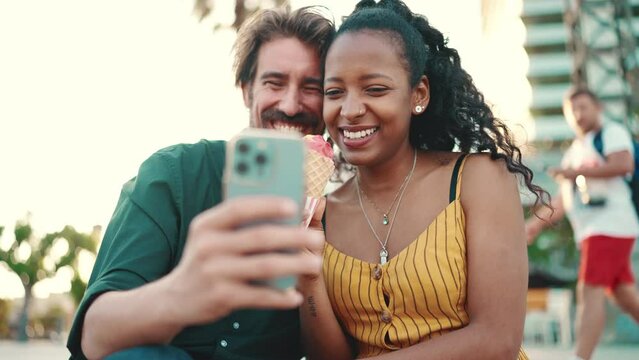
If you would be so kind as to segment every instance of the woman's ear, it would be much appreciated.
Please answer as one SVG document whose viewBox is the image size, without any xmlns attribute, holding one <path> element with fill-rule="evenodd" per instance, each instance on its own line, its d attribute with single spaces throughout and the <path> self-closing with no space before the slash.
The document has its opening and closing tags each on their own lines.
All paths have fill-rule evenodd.
<svg viewBox="0 0 639 360">
<path fill-rule="evenodd" d="M 413 115 L 419 115 L 424 112 L 429 103 L 430 97 L 430 90 L 429 81 L 426 76 L 422 76 L 419 81 L 417 85 L 413 88 L 412 105 L 412 111 Z"/>
</svg>

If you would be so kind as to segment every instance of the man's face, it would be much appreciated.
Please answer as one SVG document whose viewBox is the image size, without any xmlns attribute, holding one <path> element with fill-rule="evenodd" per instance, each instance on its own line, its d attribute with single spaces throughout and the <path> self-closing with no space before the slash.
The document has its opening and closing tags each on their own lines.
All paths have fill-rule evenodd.
<svg viewBox="0 0 639 360">
<path fill-rule="evenodd" d="M 314 49 L 304 44 L 295 38 L 279 38 L 263 44 L 259 50 L 255 77 L 252 83 L 242 85 L 244 101 L 250 112 L 250 123 L 252 127 L 286 130 L 296 130 L 304 134 L 322 134 L 324 130 L 324 124 L 322 120 L 322 108 L 323 92 L 319 57 Z"/>
<path fill-rule="evenodd" d="M 578 135 L 583 135 L 600 127 L 600 119 L 601 107 L 599 103 L 586 94 L 581 94 L 571 99 L 569 99 L 564 102 L 563 111 L 568 123 Z"/>
</svg>

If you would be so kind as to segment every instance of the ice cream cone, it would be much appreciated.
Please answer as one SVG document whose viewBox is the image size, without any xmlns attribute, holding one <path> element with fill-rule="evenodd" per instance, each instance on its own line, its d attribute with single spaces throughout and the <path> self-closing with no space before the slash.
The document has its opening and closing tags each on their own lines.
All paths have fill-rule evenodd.
<svg viewBox="0 0 639 360">
<path fill-rule="evenodd" d="M 305 205 L 305 210 L 306 216 L 305 223 L 305 227 L 308 227 L 320 198 L 324 195 L 324 191 L 329 180 L 335 170 L 335 166 L 333 160 L 333 154 L 331 146 L 320 135 L 314 136 L 306 136 L 304 139 L 307 145 L 307 151 L 305 159 L 305 167 L 306 189 L 307 199 Z"/>
<path fill-rule="evenodd" d="M 327 158 L 314 151 L 308 151 L 306 157 L 305 171 L 306 179 L 306 195 L 313 197 L 321 197 L 324 193 L 325 188 L 334 171 L 335 167 L 332 159 Z"/>
</svg>

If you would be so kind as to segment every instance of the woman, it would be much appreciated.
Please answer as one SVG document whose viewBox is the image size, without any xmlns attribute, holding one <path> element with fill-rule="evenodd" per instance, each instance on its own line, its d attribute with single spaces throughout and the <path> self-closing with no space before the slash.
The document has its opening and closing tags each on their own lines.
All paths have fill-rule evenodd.
<svg viewBox="0 0 639 360">
<path fill-rule="evenodd" d="M 531 183 L 532 172 L 521 163 L 521 156 L 503 123 L 495 118 L 469 76 L 461 67 L 458 53 L 447 46 L 441 33 L 429 25 L 425 18 L 414 14 L 399 0 L 377 2 L 362 0 L 340 28 L 328 52 L 325 64 L 324 117 L 330 135 L 347 161 L 356 167 L 356 175 L 328 197 L 325 214 L 326 236 L 323 276 L 302 280 L 299 286 L 307 299 L 301 309 L 304 334 L 311 359 L 379 358 L 384 359 L 527 359 L 521 348 L 527 285 L 527 259 L 523 217 L 516 176 L 520 175 L 529 189 L 543 202 L 547 193 Z M 453 152 L 455 145 L 462 152 Z"/>
</svg>

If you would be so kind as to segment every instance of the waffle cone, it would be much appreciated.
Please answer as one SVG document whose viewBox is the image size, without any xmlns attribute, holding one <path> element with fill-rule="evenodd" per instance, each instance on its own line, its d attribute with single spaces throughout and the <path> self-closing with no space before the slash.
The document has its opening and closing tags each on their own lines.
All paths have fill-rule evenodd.
<svg viewBox="0 0 639 360">
<path fill-rule="evenodd" d="M 307 196 L 318 198 L 323 196 L 326 186 L 335 169 L 333 160 L 313 150 L 308 150 L 306 156 L 305 170 L 306 190 Z"/>
</svg>

